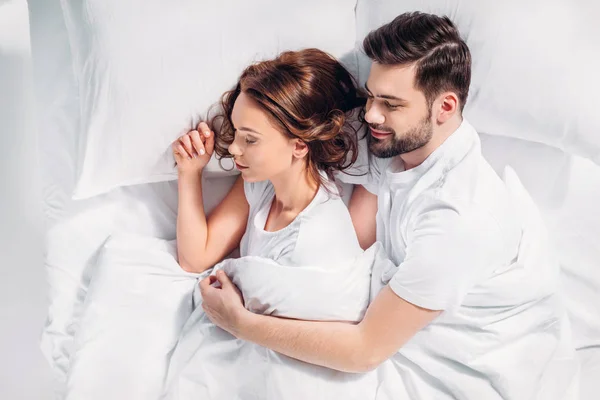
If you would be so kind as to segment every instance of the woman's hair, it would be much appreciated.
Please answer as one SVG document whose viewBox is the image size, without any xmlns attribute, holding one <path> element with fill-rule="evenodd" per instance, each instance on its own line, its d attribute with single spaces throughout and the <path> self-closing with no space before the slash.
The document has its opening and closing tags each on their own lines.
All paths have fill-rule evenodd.
<svg viewBox="0 0 600 400">
<path fill-rule="evenodd" d="M 322 171 L 334 182 L 333 172 L 348 169 L 357 159 L 357 132 L 345 121 L 351 110 L 364 105 L 365 100 L 357 88 L 355 81 L 349 72 L 332 56 L 318 49 L 307 49 L 299 51 L 287 51 L 282 53 L 275 59 L 254 64 L 244 70 L 235 88 L 222 96 L 220 103 L 222 111 L 212 119 L 211 124 L 216 133 L 215 151 L 220 158 L 232 158 L 227 148 L 234 140 L 235 130 L 231 117 L 235 101 L 241 92 L 252 98 L 268 115 L 275 126 L 288 137 L 301 139 L 308 146 L 307 167 L 310 175 L 320 186 L 325 182 L 318 171 Z"/>
</svg>

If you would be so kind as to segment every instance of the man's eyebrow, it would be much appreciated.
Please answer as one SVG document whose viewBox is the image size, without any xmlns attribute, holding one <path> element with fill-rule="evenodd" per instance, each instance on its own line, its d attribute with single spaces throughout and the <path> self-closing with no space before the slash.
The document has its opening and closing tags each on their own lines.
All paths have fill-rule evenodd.
<svg viewBox="0 0 600 400">
<path fill-rule="evenodd" d="M 402 102 L 406 102 L 408 101 L 404 99 L 396 96 L 384 94 L 378 94 L 373 97 L 391 100 L 396 100 Z M 368 87 L 367 83 L 364 84 L 365 88 L 369 94 L 372 94 L 369 88 Z"/>
</svg>

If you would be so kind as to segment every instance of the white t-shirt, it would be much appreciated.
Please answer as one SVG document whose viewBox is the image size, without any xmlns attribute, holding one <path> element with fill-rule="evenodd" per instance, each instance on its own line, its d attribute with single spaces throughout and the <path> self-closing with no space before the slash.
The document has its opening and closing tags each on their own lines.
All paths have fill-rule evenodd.
<svg viewBox="0 0 600 400">
<path fill-rule="evenodd" d="M 286 227 L 274 232 L 265 231 L 264 227 L 275 195 L 274 187 L 269 180 L 255 183 L 244 183 L 245 194 L 250 207 L 247 228 L 240 244 L 240 256 L 258 256 L 272 259 L 283 265 L 290 266 L 296 265 L 309 266 L 333 266 L 341 260 L 356 256 L 362 253 L 348 210 L 334 187 L 329 194 L 322 186 L 318 191 L 311 203 Z"/>
<path fill-rule="evenodd" d="M 424 329 L 419 332 L 378 370 L 383 381 L 377 399 L 565 399 L 565 391 L 577 371 L 569 336 L 569 329 L 561 298 L 557 295 L 558 265 L 544 240 L 541 219 L 532 217 L 538 212 L 532 202 L 521 201 L 482 157 L 478 133 L 464 120 L 460 127 L 418 167 L 405 171 L 400 158 L 372 159 L 366 189 L 378 195 L 377 237 L 397 267 L 374 276 L 375 286 L 380 288 L 387 283 L 398 296 L 415 305 L 431 310 L 443 310 L 442 314 Z"/>
</svg>

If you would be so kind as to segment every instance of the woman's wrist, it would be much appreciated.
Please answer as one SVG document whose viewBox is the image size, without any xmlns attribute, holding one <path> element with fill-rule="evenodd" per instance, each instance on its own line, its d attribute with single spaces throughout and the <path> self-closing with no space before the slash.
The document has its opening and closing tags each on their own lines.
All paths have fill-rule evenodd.
<svg viewBox="0 0 600 400">
<path fill-rule="evenodd" d="M 187 180 L 185 181 L 193 180 L 193 181 L 197 180 L 201 180 L 202 176 L 203 169 L 192 170 L 186 169 L 178 169 L 178 179 L 181 180 Z"/>
</svg>

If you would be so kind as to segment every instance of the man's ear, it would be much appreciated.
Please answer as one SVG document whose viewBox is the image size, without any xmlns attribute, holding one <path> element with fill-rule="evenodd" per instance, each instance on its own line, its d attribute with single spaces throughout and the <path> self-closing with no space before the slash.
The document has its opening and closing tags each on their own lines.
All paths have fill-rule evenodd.
<svg viewBox="0 0 600 400">
<path fill-rule="evenodd" d="M 437 112 L 436 120 L 438 124 L 442 124 L 452 118 L 456 113 L 460 112 L 459 107 L 459 102 L 458 97 L 455 92 L 446 92 L 440 95 L 437 100 L 434 104 L 435 112 Z"/>
</svg>

